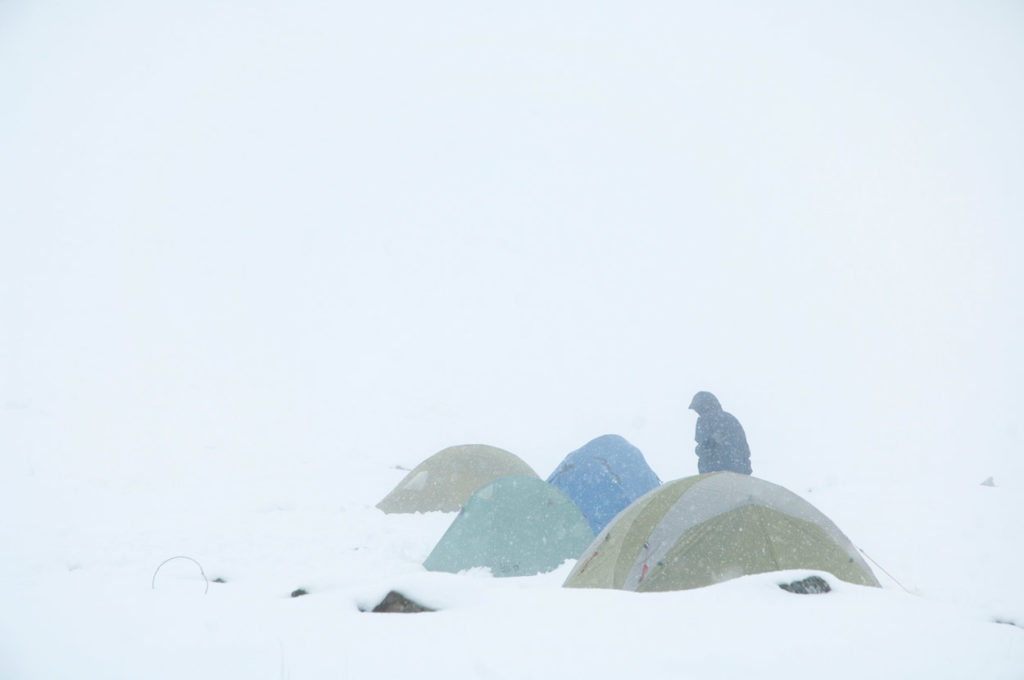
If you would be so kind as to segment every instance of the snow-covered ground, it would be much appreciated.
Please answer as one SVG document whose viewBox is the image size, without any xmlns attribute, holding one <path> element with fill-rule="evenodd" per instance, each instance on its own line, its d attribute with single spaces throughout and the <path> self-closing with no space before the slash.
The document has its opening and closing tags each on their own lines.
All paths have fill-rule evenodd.
<svg viewBox="0 0 1024 680">
<path fill-rule="evenodd" d="M 659 3 L 524 2 L 489 8 L 463 0 L 343 4 L 311 0 L 148 3 L 8 0 L 0 4 L 0 539 L 0 678 L 614 677 L 626 673 L 658 677 L 1024 677 L 1024 360 L 1024 200 L 1023 10 L 1017 3 Z M 746 427 L 756 475 L 793 490 L 827 513 L 876 563 L 882 590 L 843 585 L 824 597 L 796 597 L 774 586 L 787 575 L 759 575 L 695 591 L 650 595 L 559 588 L 571 565 L 529 579 L 425 573 L 420 565 L 453 516 L 385 516 L 373 506 L 411 467 L 449 444 L 486 443 L 513 451 L 546 477 L 566 454 L 599 434 L 620 433 L 640 448 L 663 481 L 693 474 L 691 395 L 711 389 Z M 440 611 L 421 615 L 361 614 L 394 587 Z"/>
<path fill-rule="evenodd" d="M 852 586 L 823 573 L 836 590 L 826 596 L 792 596 L 775 585 L 812 572 L 758 575 L 695 591 L 651 594 L 561 589 L 569 564 L 552 573 L 526 578 L 496 579 L 484 572 L 455 575 L 428 573 L 419 566 L 455 515 L 384 515 L 372 506 L 401 476 L 400 470 L 360 468 L 350 479 L 327 483 L 311 473 L 308 484 L 285 491 L 271 483 L 251 485 L 249 496 L 220 497 L 216 482 L 176 489 L 65 481 L 44 490 L 34 479 L 6 491 L 16 511 L 3 526 L 5 611 L 0 620 L 3 678 L 177 678 L 473 677 L 488 678 L 608 677 L 636 673 L 651 677 L 679 677 L 681 665 L 695 678 L 732 678 L 744 674 L 772 677 L 1020 678 L 1024 665 L 1024 630 L 999 621 L 1024 621 L 1019 538 L 1024 508 L 1020 489 L 963 484 L 942 486 L 924 478 L 799 490 L 829 514 L 902 585 L 877 569 L 883 589 Z M 365 614 L 393 588 L 440 612 L 416 614 Z M 178 554 L 199 560 L 210 583 L 208 592 L 199 568 L 188 559 L 169 562 L 152 578 L 159 563 Z"/>
</svg>

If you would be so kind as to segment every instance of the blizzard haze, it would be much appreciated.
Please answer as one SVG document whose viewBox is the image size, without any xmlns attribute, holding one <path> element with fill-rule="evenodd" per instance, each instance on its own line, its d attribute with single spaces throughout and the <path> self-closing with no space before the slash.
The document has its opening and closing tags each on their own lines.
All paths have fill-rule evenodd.
<svg viewBox="0 0 1024 680">
<path fill-rule="evenodd" d="M 803 464 L 851 474 L 947 470 L 977 478 L 1021 475 L 1021 268 L 1024 167 L 1022 9 L 1013 3 L 886 3 L 827 9 L 810 2 L 711 8 L 698 4 L 547 3 L 483 9 L 471 3 L 357 5 L 185 2 L 159 8 L 135 3 L 11 2 L 2 10 L 2 180 L 5 445 L 19 474 L 53 470 L 103 476 L 113 471 L 190 473 L 197 463 L 284 471 L 304 460 L 342 471 L 348 459 L 413 463 L 448 444 L 478 441 L 507 447 L 545 470 L 592 436 L 616 431 L 640 446 L 664 478 L 693 471 L 690 395 L 711 389 L 746 426 L 760 475 Z"/>
<path fill-rule="evenodd" d="M 6 0 L 0 4 L 0 501 L 8 601 L 0 615 L 0 675 L 23 680 L 59 677 L 374 677 L 397 639 L 425 677 L 567 677 L 616 669 L 650 677 L 674 676 L 683 657 L 700 677 L 957 677 L 1016 678 L 1024 664 L 1024 582 L 1020 577 L 1024 474 L 1024 361 L 1024 192 L 1024 8 L 1019 2 L 707 3 L 522 2 L 490 7 L 462 0 L 367 3 L 249 0 L 158 3 Z M 779 592 L 770 574 L 658 597 L 559 589 L 572 564 L 531 580 L 425 573 L 420 565 L 452 519 L 449 515 L 385 516 L 372 506 L 412 467 L 448 445 L 483 442 L 516 453 L 545 478 L 568 452 L 607 432 L 627 437 L 664 481 L 694 474 L 692 395 L 710 390 L 745 426 L 755 474 L 808 498 L 886 569 L 879 590 L 837 583 L 833 595 L 807 600 Z M 357 613 L 397 586 L 446 612 L 397 620 Z M 192 564 L 174 563 L 151 590 L 153 568 L 176 553 L 197 557 L 220 583 L 204 596 Z M 473 655 L 453 654 L 452 642 L 469 633 Z M 671 637 L 627 624 L 660 621 Z M 627 651 L 593 658 L 588 649 Z"/>
</svg>

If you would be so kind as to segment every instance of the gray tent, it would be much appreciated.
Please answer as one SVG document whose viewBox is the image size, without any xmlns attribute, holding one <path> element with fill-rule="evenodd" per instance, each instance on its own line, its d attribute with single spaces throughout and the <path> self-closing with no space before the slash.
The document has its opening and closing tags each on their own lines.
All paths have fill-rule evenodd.
<svg viewBox="0 0 1024 680">
<path fill-rule="evenodd" d="M 539 477 L 531 467 L 515 455 L 497 447 L 478 444 L 449 447 L 433 455 L 415 468 L 384 498 L 377 504 L 378 508 L 386 513 L 406 513 L 440 511 L 451 512 L 458 511 L 476 489 L 497 478 L 510 475 Z"/>
<path fill-rule="evenodd" d="M 879 586 L 876 578 L 848 538 L 820 511 L 785 488 L 747 475 L 730 472 L 717 472 L 669 482 L 641 497 L 617 516 L 586 549 L 564 585 L 568 587 L 598 587 L 640 591 L 678 590 L 706 586 L 748 574 L 803 568 L 829 572 L 843 580 L 860 585 Z"/>
</svg>

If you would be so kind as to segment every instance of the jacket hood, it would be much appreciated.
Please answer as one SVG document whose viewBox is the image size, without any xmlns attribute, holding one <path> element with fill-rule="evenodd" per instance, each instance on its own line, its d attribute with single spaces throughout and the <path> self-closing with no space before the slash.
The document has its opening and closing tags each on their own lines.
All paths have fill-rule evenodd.
<svg viewBox="0 0 1024 680">
<path fill-rule="evenodd" d="M 700 415 L 717 411 L 721 411 L 722 407 L 717 399 L 712 393 L 705 391 L 699 391 L 693 398 L 690 404 L 689 409 L 693 410 Z"/>
</svg>

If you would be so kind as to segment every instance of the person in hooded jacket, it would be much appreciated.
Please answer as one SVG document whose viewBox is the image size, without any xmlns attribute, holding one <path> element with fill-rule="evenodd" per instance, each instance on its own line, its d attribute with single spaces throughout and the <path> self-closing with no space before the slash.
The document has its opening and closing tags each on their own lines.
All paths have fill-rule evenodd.
<svg viewBox="0 0 1024 680">
<path fill-rule="evenodd" d="M 718 471 L 729 471 L 745 474 L 751 474 L 750 453 L 743 428 L 733 415 L 723 410 L 717 398 L 709 392 L 701 391 L 694 396 L 689 408 L 698 414 L 695 436 L 697 444 L 695 451 L 698 458 L 698 470 L 701 474 Z"/>
</svg>

